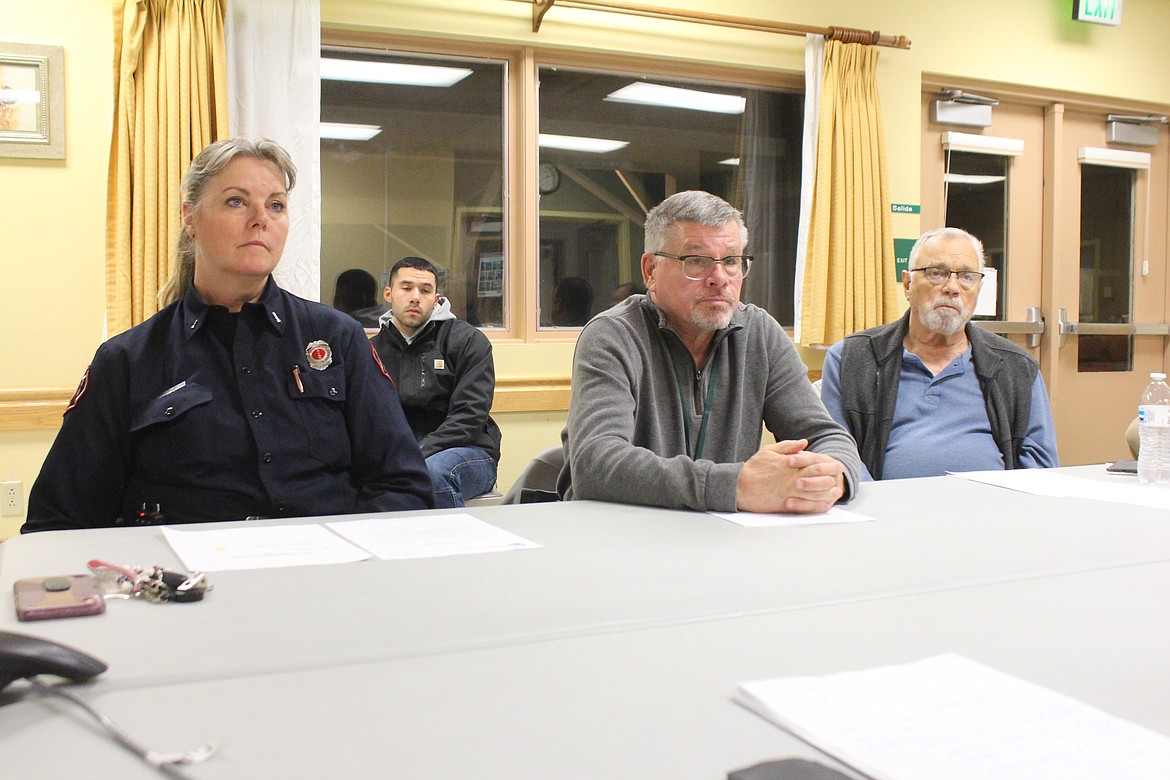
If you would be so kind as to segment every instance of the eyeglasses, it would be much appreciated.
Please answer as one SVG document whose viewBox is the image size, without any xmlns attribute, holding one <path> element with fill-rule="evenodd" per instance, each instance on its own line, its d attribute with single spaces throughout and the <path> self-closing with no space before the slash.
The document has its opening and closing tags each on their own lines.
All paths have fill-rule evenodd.
<svg viewBox="0 0 1170 780">
<path fill-rule="evenodd" d="M 725 272 L 731 278 L 745 277 L 749 272 L 754 257 L 750 255 L 731 255 L 719 259 L 703 255 L 685 255 L 681 256 L 663 252 L 655 252 L 654 255 L 672 258 L 682 262 L 684 276 L 688 279 L 698 281 L 707 279 L 713 271 L 716 263 L 721 263 Z"/>
<path fill-rule="evenodd" d="M 945 284 L 953 274 L 956 278 L 963 289 L 970 289 L 980 282 L 985 274 L 973 271 L 953 271 L 946 268 L 930 266 L 912 269 L 909 272 L 921 272 L 930 283 L 937 286 Z"/>
</svg>

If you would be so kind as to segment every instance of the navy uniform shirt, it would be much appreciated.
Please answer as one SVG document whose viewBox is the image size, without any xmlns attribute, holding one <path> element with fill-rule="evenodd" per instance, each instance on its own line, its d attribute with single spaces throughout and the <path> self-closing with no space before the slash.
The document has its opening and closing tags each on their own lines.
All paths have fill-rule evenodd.
<svg viewBox="0 0 1170 780">
<path fill-rule="evenodd" d="M 166 523 L 290 516 L 308 516 L 423 508 L 432 506 L 432 484 L 392 383 L 383 370 L 361 326 L 349 316 L 282 291 L 271 278 L 258 302 L 245 304 L 238 316 L 208 305 L 194 289 L 143 323 L 101 345 L 64 417 L 63 424 L 29 496 L 28 518 L 21 532 L 111 525 L 157 511 Z"/>
</svg>

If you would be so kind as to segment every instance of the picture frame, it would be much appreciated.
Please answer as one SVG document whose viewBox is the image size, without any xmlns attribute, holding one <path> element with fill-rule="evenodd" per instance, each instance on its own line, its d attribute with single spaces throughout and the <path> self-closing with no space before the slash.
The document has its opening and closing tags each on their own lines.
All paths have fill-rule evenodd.
<svg viewBox="0 0 1170 780">
<path fill-rule="evenodd" d="M 0 157 L 64 159 L 65 152 L 63 47 L 18 43 L 0 42 Z"/>
</svg>

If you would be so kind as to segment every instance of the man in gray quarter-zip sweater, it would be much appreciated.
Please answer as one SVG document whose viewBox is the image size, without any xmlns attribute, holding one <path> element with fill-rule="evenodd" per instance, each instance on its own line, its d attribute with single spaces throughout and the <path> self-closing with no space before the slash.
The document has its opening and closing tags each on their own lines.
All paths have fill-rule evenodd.
<svg viewBox="0 0 1170 780">
<path fill-rule="evenodd" d="M 582 331 L 574 355 L 571 407 L 562 437 L 566 458 L 557 490 L 565 499 L 590 499 L 712 511 L 821 512 L 855 494 L 861 464 L 853 438 L 829 416 L 807 378 L 807 371 L 785 331 L 766 311 L 739 301 L 741 285 L 752 261 L 743 252 L 748 236 L 740 212 L 715 195 L 693 191 L 674 194 L 647 215 L 642 270 L 648 294 L 636 295 L 593 318 Z M 778 441 L 760 448 L 762 424 Z"/>
</svg>

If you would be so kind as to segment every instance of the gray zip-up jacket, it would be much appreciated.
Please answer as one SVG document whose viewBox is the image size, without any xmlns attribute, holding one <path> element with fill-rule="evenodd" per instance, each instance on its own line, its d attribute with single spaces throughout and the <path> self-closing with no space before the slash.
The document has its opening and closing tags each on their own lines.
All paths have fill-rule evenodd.
<svg viewBox="0 0 1170 780">
<path fill-rule="evenodd" d="M 557 489 L 566 499 L 590 499 L 710 511 L 735 511 L 737 479 L 744 462 L 760 449 L 763 423 L 777 440 L 808 438 L 810 450 L 833 457 L 846 465 L 846 500 L 855 493 L 861 462 L 851 436 L 828 415 L 808 379 L 806 369 L 785 331 L 764 309 L 741 303 L 729 327 L 719 331 L 708 363 L 699 371 L 684 344 L 647 296 L 636 295 L 593 318 L 583 329 L 575 349 L 569 417 L 562 437 L 566 458 Z M 702 425 L 709 397 L 710 409 Z"/>
</svg>

